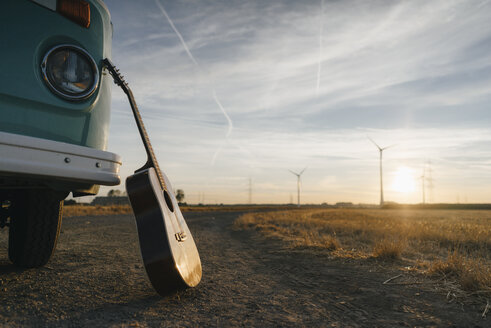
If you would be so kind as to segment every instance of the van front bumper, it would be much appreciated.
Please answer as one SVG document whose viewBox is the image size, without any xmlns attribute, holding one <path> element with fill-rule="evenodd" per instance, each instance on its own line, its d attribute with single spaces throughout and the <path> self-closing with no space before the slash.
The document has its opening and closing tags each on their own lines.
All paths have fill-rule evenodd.
<svg viewBox="0 0 491 328">
<path fill-rule="evenodd" d="M 91 148 L 55 141 L 3 132 L 0 132 L 0 176 L 25 180 L 31 178 L 37 181 L 46 181 L 48 185 L 53 182 L 59 185 L 66 181 L 68 185 L 72 184 L 95 185 L 116 185 L 120 184 L 119 170 L 121 163 L 120 155 Z"/>
</svg>

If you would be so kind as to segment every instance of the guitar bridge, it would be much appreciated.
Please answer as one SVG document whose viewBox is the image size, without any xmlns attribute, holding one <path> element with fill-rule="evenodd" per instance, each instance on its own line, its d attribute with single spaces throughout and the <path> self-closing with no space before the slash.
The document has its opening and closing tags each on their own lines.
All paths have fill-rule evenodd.
<svg viewBox="0 0 491 328">
<path fill-rule="evenodd" d="M 175 237 L 178 242 L 182 242 L 187 239 L 187 234 L 186 236 L 185 232 L 179 232 L 175 234 Z"/>
</svg>

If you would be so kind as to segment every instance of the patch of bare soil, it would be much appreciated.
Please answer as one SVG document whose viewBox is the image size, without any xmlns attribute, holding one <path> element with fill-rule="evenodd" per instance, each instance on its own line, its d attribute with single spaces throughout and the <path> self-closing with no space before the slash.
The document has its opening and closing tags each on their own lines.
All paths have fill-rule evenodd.
<svg viewBox="0 0 491 328">
<path fill-rule="evenodd" d="M 387 269 L 387 265 L 371 261 L 351 261 L 330 259 L 327 252 L 319 252 L 308 248 L 291 250 L 282 246 L 280 242 L 267 239 L 254 232 L 232 230 L 232 224 L 239 214 L 230 212 L 218 213 L 189 213 L 185 216 L 198 246 L 203 264 L 203 280 L 197 288 L 181 292 L 165 298 L 156 295 L 146 277 L 139 253 L 135 224 L 131 215 L 100 217 L 75 217 L 65 219 L 56 253 L 45 268 L 22 270 L 10 265 L 7 256 L 8 230 L 0 230 L 0 326 L 122 326 L 143 327 L 147 326 L 180 327 L 212 326 L 225 327 L 235 326 L 276 327 L 322 326 L 327 327 L 403 327 L 424 326 L 491 327 L 491 319 L 481 317 L 484 308 L 483 304 L 461 303 L 453 298 L 447 299 L 445 291 L 434 282 L 405 274 L 384 284 L 388 279 L 402 273 L 396 269 Z"/>
</svg>

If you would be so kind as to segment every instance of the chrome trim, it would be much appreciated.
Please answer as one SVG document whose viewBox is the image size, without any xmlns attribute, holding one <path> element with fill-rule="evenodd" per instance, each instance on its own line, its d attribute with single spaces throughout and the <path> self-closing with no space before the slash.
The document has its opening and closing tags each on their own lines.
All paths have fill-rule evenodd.
<svg viewBox="0 0 491 328">
<path fill-rule="evenodd" d="M 104 2 L 103 0 L 93 0 L 93 1 L 98 3 L 100 6 L 104 8 L 108 15 L 109 21 L 111 21 L 111 17 L 110 12 L 107 6 Z"/>
<path fill-rule="evenodd" d="M 116 185 L 120 184 L 119 170 L 122 163 L 119 155 L 97 149 L 50 140 L 9 133 L 0 131 L 0 176 L 28 177 L 32 176 L 50 181 L 56 181 L 60 180 L 72 182 L 76 182 L 105 185 Z"/>
<path fill-rule="evenodd" d="M 84 100 L 91 96 L 97 89 L 99 84 L 99 71 L 96 63 L 92 56 L 84 49 L 80 47 L 74 45 L 68 44 L 61 44 L 50 49 L 45 55 L 41 64 L 41 69 L 45 83 L 46 83 L 53 93 L 65 99 L 75 101 L 79 101 Z M 47 61 L 50 54 L 57 50 L 61 48 L 65 48 L 72 49 L 79 52 L 86 56 L 90 63 L 95 74 L 94 78 L 94 82 L 92 86 L 86 91 L 75 96 L 64 93 L 56 88 L 49 80 L 47 73 Z"/>
</svg>

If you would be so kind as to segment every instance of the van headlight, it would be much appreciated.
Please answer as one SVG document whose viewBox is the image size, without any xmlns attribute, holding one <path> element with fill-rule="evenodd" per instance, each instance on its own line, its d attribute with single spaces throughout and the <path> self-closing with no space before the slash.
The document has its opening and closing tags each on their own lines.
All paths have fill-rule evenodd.
<svg viewBox="0 0 491 328">
<path fill-rule="evenodd" d="M 44 79 L 51 90 L 57 95 L 70 100 L 84 100 L 94 93 L 98 85 L 99 75 L 97 66 L 93 58 L 82 48 L 72 45 L 59 45 L 49 50 L 44 57 L 41 67 Z"/>
</svg>

